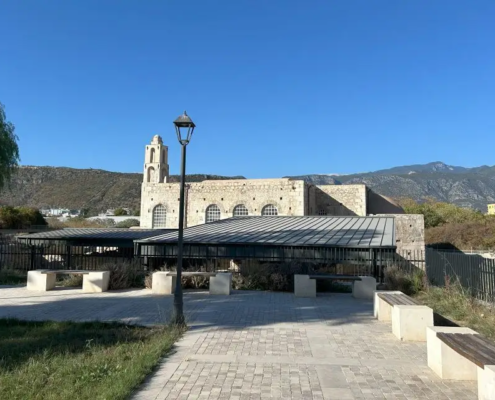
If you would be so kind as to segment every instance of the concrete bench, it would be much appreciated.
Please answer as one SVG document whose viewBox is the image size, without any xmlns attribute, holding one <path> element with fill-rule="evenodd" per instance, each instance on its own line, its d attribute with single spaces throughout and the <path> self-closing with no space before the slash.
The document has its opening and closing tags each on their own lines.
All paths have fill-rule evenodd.
<svg viewBox="0 0 495 400">
<path fill-rule="evenodd" d="M 443 379 L 458 380 L 477 380 L 478 386 L 478 399 L 487 400 L 495 399 L 495 343 L 480 335 L 476 332 L 468 328 L 456 327 L 431 327 L 427 329 L 427 344 L 428 366 Z"/>
<path fill-rule="evenodd" d="M 83 284 L 82 288 L 83 292 L 89 293 L 104 292 L 108 290 L 110 274 L 110 271 L 97 271 L 75 270 L 34 270 L 32 271 L 28 271 L 27 290 L 48 291 L 55 287 L 56 277 L 57 274 L 78 274 L 83 275 Z"/>
<path fill-rule="evenodd" d="M 294 293 L 296 297 L 316 297 L 316 280 L 320 279 L 327 280 L 337 280 L 350 281 L 353 283 L 352 288 L 352 293 L 354 298 L 372 299 L 376 288 L 376 279 L 372 277 L 364 276 L 339 275 L 323 274 L 310 274 L 308 275 L 294 274 Z"/>
<path fill-rule="evenodd" d="M 427 306 L 421 305 L 416 301 L 410 297 L 399 291 L 376 291 L 374 299 L 374 315 L 381 321 L 392 321 L 392 332 L 398 339 L 406 341 L 426 341 L 426 328 L 434 325 L 433 318 L 433 310 Z"/>
<path fill-rule="evenodd" d="M 218 272 L 182 272 L 182 277 L 189 277 L 196 276 L 209 278 L 209 294 L 227 295 L 231 295 L 232 279 L 232 273 Z M 152 294 L 172 294 L 175 292 L 177 272 L 161 271 L 153 272 L 152 279 Z"/>
</svg>

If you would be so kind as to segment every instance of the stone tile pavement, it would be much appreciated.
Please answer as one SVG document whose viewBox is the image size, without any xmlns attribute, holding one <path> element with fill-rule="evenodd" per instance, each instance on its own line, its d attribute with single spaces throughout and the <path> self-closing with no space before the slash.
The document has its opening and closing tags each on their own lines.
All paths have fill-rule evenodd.
<svg viewBox="0 0 495 400">
<path fill-rule="evenodd" d="M 176 345 L 174 353 L 166 358 L 132 399 L 329 399 L 341 400 L 360 399 L 405 399 L 465 400 L 476 399 L 476 382 L 442 381 L 426 366 L 426 343 L 399 342 L 392 334 L 390 324 L 377 321 L 372 317 L 372 302 L 356 300 L 346 294 L 319 295 L 316 299 L 295 298 L 291 293 L 280 293 L 237 291 L 231 296 L 211 296 L 206 292 L 187 292 L 185 294 L 185 308 L 190 329 Z M 46 293 L 27 292 L 24 288 L 12 288 L 0 287 L 0 317 L 10 316 L 24 319 L 85 320 L 119 321 L 148 325 L 165 322 L 170 315 L 173 303 L 173 296 L 154 296 L 147 290 L 116 291 L 99 294 L 84 294 L 78 289 L 57 290 Z"/>
</svg>

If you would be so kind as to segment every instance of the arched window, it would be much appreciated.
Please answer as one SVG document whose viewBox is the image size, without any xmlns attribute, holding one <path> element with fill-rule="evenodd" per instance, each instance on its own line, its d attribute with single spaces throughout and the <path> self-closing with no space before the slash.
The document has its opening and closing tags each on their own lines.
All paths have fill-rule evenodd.
<svg viewBox="0 0 495 400">
<path fill-rule="evenodd" d="M 318 211 L 318 215 L 322 216 L 326 216 L 327 215 L 327 211 L 323 209 L 321 209 Z"/>
<path fill-rule="evenodd" d="M 214 204 L 211 205 L 206 208 L 206 223 L 213 222 L 219 220 L 221 215 L 220 210 L 218 206 Z"/>
<path fill-rule="evenodd" d="M 276 216 L 278 215 L 278 211 L 276 207 L 274 205 L 270 204 L 269 204 L 262 208 L 262 216 Z"/>
<path fill-rule="evenodd" d="M 150 152 L 150 163 L 154 163 L 155 161 L 155 150 L 153 147 Z"/>
<path fill-rule="evenodd" d="M 166 226 L 166 216 L 167 212 L 165 207 L 162 205 L 158 205 L 153 209 L 152 222 L 152 228 L 165 228 Z"/>
<path fill-rule="evenodd" d="M 242 204 L 236 205 L 233 211 L 233 215 L 234 217 L 241 216 L 247 216 L 248 214 L 248 209 Z"/>
<path fill-rule="evenodd" d="M 147 182 L 150 183 L 154 181 L 155 171 L 153 167 L 149 167 L 147 173 Z"/>
</svg>

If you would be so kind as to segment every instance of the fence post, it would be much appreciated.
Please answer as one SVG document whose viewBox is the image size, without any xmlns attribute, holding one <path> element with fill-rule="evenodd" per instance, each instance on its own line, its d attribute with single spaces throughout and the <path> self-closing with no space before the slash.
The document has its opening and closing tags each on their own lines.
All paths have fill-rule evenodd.
<svg viewBox="0 0 495 400">
<path fill-rule="evenodd" d="M 35 270 L 36 268 L 36 262 L 35 258 L 36 254 L 36 247 L 33 245 L 31 245 L 30 265 L 30 270 Z"/>
<path fill-rule="evenodd" d="M 372 261 L 373 273 L 374 278 L 378 280 L 379 278 L 378 270 L 377 266 L 377 262 L 376 251 L 374 248 L 373 250 L 371 250 Z"/>
<path fill-rule="evenodd" d="M 67 256 L 67 269 L 72 269 L 71 266 L 71 246 L 69 245 L 70 246 L 66 246 Z"/>
</svg>

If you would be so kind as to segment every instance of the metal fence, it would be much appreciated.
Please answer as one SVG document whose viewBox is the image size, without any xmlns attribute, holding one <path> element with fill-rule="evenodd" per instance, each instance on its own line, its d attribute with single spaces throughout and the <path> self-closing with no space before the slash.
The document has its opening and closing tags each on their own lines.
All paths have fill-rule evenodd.
<svg viewBox="0 0 495 400">
<path fill-rule="evenodd" d="M 428 279 L 433 285 L 440 286 L 448 285 L 458 281 L 464 289 L 468 291 L 472 297 L 492 303 L 495 302 L 495 259 L 487 258 L 481 256 L 477 254 L 466 254 L 462 252 L 442 251 L 426 248 L 426 271 Z"/>
<path fill-rule="evenodd" d="M 120 263 L 125 260 L 135 260 L 132 248 L 103 247 L 99 246 L 70 246 L 58 241 L 48 242 L 42 245 L 31 245 L 25 244 L 19 241 L 13 236 L 0 236 L 0 269 L 12 269 L 20 271 L 26 271 L 38 269 L 94 270 L 100 269 L 103 265 L 111 263 Z M 140 262 L 144 272 L 147 268 L 141 258 L 134 262 Z"/>
</svg>

